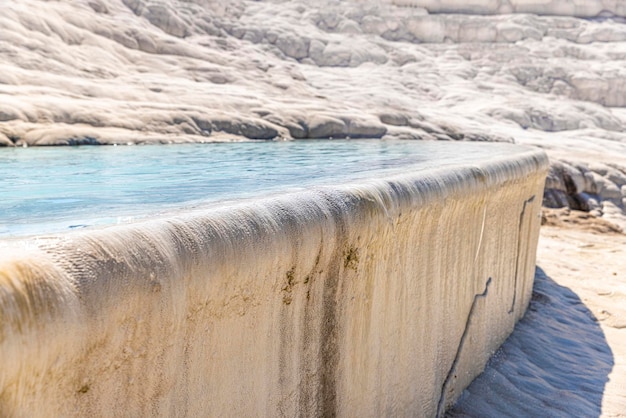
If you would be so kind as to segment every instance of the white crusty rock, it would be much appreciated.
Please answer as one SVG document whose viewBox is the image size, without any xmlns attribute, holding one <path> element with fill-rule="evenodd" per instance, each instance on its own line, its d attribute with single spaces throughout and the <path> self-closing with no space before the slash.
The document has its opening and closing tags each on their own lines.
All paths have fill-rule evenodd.
<svg viewBox="0 0 626 418">
<path fill-rule="evenodd" d="M 417 7 L 422 7 L 433 13 L 456 13 L 479 14 L 494 14 L 527 13 L 542 15 L 573 16 L 578 17 L 613 16 L 626 16 L 626 5 L 620 0 L 390 0 L 393 4 L 402 6 Z"/>
<path fill-rule="evenodd" d="M 625 146 L 626 72 L 623 65 L 626 55 L 625 2 L 606 0 L 482 0 L 462 1 L 442 0 L 386 1 L 352 0 L 279 1 L 155 0 L 91 0 L 61 1 L 25 0 L 4 4 L 0 26 L 0 146 L 153 143 L 320 138 L 391 137 L 408 139 L 510 141 L 541 146 L 556 160 L 566 161 L 577 167 L 593 161 L 622 165 Z M 582 189 L 574 194 L 597 194 L 598 208 L 606 201 L 619 209 L 620 184 L 595 181 L 603 193 Z M 563 188 L 550 188 L 549 204 L 573 204 Z"/>
<path fill-rule="evenodd" d="M 179 0 L 22 0 L 3 2 L 0 17 L 0 146 L 209 142 L 216 141 L 362 137 L 443 140 L 507 141 L 542 147 L 552 159 L 544 205 L 577 209 L 626 229 L 626 69 L 626 1 L 620 0 Z M 566 410 L 581 414 L 569 389 L 537 394 L 536 385 L 521 388 L 511 379 L 511 392 L 492 391 L 493 381 L 487 372 L 488 395 L 472 387 L 457 411 L 477 410 L 480 417 L 492 407 L 510 408 L 492 415 L 511 414 L 511 399 L 519 395 L 521 415 L 539 416 Z M 624 397 L 605 395 L 605 414 L 624 413 Z M 89 396 L 90 382 L 70 381 L 64 395 Z M 617 353 L 612 393 L 621 392 L 624 366 Z M 570 262 L 581 254 L 579 247 L 567 250 Z M 529 373 L 515 361 L 515 369 L 526 380 Z M 561 338 L 562 322 L 548 336 Z M 567 354 L 557 356 L 555 363 L 567 363 L 571 344 Z M 619 293 L 598 296 L 619 301 Z M 593 269 L 607 261 L 604 253 Z M 584 398 L 590 394 L 583 389 L 575 395 Z M 588 416 L 601 414 L 592 407 Z M 604 309 L 596 315 L 609 315 Z"/>
<path fill-rule="evenodd" d="M 19 5 L 7 4 L 0 19 L 4 31 L 0 40 L 1 83 L 0 130 L 14 144 L 41 144 L 174 142 L 318 137 L 391 136 L 422 138 L 459 139 L 464 131 L 475 133 L 466 137 L 519 138 L 532 129 L 546 142 L 553 142 L 549 133 L 594 129 L 594 136 L 608 137 L 622 130 L 623 120 L 611 107 L 625 104 L 626 86 L 622 61 L 625 56 L 626 32 L 620 21 L 606 13 L 620 14 L 618 3 L 603 2 L 600 20 L 581 20 L 564 11 L 559 17 L 524 14 L 489 15 L 507 5 L 529 13 L 546 14 L 545 10 L 565 7 L 562 2 L 399 2 L 337 1 L 291 2 L 140 0 L 59 1 L 26 0 Z M 377 116 L 396 112 L 422 123 L 387 123 Z M 459 127 L 454 134 L 438 128 L 442 120 Z M 449 10 L 471 12 L 475 15 L 429 14 Z"/>
</svg>

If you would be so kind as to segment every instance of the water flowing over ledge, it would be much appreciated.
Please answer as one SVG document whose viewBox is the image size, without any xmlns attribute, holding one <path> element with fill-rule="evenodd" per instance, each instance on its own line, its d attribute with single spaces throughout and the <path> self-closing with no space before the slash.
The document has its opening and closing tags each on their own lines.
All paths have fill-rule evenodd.
<svg viewBox="0 0 626 418">
<path fill-rule="evenodd" d="M 272 193 L 292 192 L 315 186 L 340 184 L 371 178 L 373 170 L 379 176 L 470 162 L 479 159 L 507 155 L 512 151 L 511 144 L 458 142 L 381 140 L 314 140 L 261 143 L 257 142 L 221 144 L 181 144 L 164 146 L 98 147 L 89 146 L 17 149 L 0 150 L 0 214 L 0 238 L 47 234 L 92 226 L 117 224 L 214 204 L 223 205 L 225 200 L 255 198 Z"/>
<path fill-rule="evenodd" d="M 179 416 L 434 416 L 442 413 L 474 378 L 523 314 L 530 299 L 539 226 L 539 211 L 548 161 L 542 151 L 512 147 L 510 155 L 452 166 L 318 188 L 132 224 L 44 237 L 0 242 L 0 406 L 5 416 L 85 416 L 104 413 L 114 416 L 174 415 Z"/>
</svg>

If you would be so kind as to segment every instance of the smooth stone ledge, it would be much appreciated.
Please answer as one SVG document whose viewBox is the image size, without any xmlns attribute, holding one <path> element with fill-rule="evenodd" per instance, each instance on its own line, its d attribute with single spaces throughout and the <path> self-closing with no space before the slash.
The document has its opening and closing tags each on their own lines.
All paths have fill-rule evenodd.
<svg viewBox="0 0 626 418">
<path fill-rule="evenodd" d="M 510 156 L 333 187 L 324 187 L 139 223 L 41 238 L 0 241 L 0 409 L 6 417 L 161 416 L 438 416 L 458 397 L 522 318 L 531 296 L 542 192 L 549 161 L 542 151 L 512 146 Z"/>
</svg>

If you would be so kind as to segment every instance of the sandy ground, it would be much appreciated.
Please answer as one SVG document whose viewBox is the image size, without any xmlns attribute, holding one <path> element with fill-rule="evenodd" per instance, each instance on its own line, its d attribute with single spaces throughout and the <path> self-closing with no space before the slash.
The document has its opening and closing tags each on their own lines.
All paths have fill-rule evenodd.
<svg viewBox="0 0 626 418">
<path fill-rule="evenodd" d="M 453 417 L 541 416 L 546 417 L 626 417 L 626 234 L 598 232 L 591 227 L 579 224 L 560 227 L 542 226 L 538 252 L 536 281 L 530 308 L 513 333 L 492 359 L 483 374 L 474 381 L 447 416 Z"/>
</svg>

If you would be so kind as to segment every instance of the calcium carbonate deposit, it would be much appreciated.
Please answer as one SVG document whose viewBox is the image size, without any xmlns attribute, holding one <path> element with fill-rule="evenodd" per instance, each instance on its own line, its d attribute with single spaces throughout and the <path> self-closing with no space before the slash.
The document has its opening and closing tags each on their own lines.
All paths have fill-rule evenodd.
<svg viewBox="0 0 626 418">
<path fill-rule="evenodd" d="M 292 415 L 435 416 L 462 394 L 451 416 L 624 416 L 626 412 L 626 323 L 622 230 L 626 229 L 626 2 L 619 0 L 111 0 L 23 0 L 0 2 L 0 147 L 0 158 L 23 147 L 50 145 L 118 145 L 355 138 L 503 142 L 542 148 L 551 160 L 542 204 L 562 210 L 545 213 L 545 242 L 540 245 L 538 282 L 528 316 L 474 384 L 461 393 L 521 315 L 529 299 L 544 156 L 524 148 L 511 152 L 511 159 L 485 170 L 449 171 L 440 178 L 400 179 L 269 201 L 228 210 L 37 239 L 0 241 L 0 416 L 179 415 L 195 416 Z M 29 167 L 0 181 L 29 180 Z M 558 229 L 571 223 L 592 230 L 584 234 Z M 578 288 L 578 296 L 551 281 Z M 532 163 L 522 155 L 529 152 L 538 158 Z"/>
<path fill-rule="evenodd" d="M 624 2 L 617 0 L 522 0 L 266 1 L 92 0 L 58 1 L 25 0 L 3 4 L 0 28 L 0 144 L 11 146 L 58 144 L 110 144 L 226 141 L 256 139 L 392 137 L 396 138 L 507 141 L 530 144 L 546 149 L 555 164 L 549 182 L 548 206 L 567 206 L 588 211 L 626 228 L 622 201 L 626 183 L 624 132 L 626 93 L 626 31 Z"/>
<path fill-rule="evenodd" d="M 540 200 L 548 161 L 541 151 L 510 146 L 511 156 L 487 157 L 474 162 L 293 193 L 127 225 L 0 243 L 0 406 L 4 416 L 301 416 L 441 416 L 483 367 L 523 315 L 531 297 L 539 223 Z"/>
</svg>

